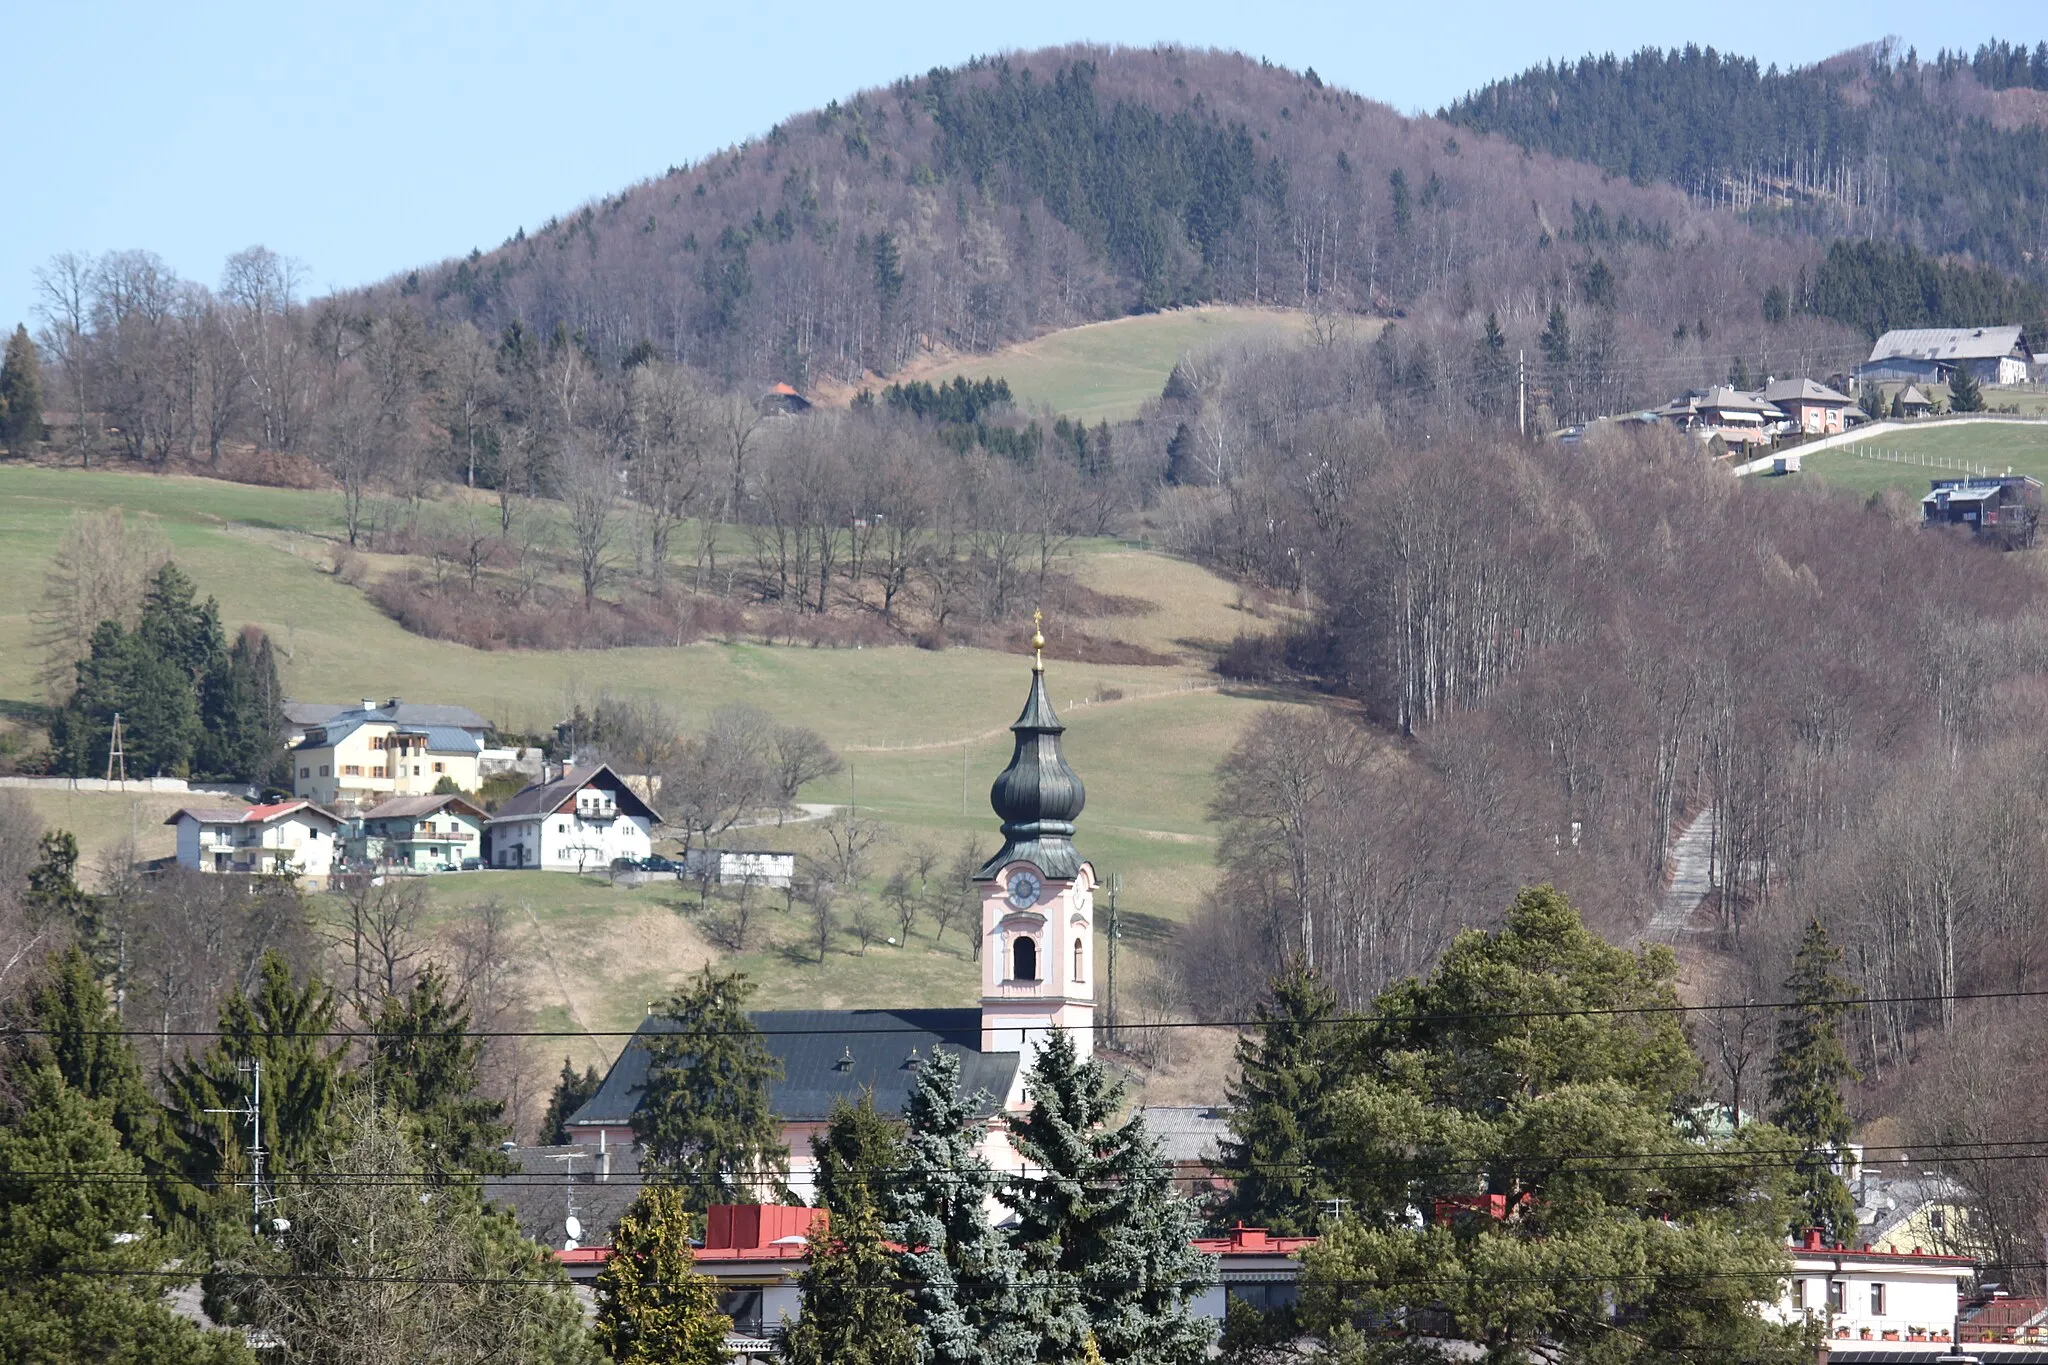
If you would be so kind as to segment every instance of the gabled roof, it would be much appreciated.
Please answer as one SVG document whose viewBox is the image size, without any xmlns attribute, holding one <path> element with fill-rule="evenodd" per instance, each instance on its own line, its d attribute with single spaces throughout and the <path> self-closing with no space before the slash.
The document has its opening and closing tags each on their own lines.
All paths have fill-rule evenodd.
<svg viewBox="0 0 2048 1365">
<path fill-rule="evenodd" d="M 1972 359 L 2027 358 L 2021 344 L 2023 329 L 2016 325 L 1978 328 L 1901 329 L 1886 332 L 1876 341 L 1867 364 L 1895 357 L 1937 361 L 1951 361 Z"/>
<path fill-rule="evenodd" d="M 658 824 L 660 816 L 648 803 L 639 797 L 609 765 L 600 763 L 594 767 L 571 768 L 555 779 L 529 785 L 504 802 L 491 818 L 492 823 L 552 814 L 570 802 L 576 792 L 592 784 L 614 792 L 619 806 L 629 814 L 643 815 Z"/>
<path fill-rule="evenodd" d="M 1847 405 L 1853 401 L 1850 397 L 1827 386 L 1808 379 L 1798 378 L 1775 381 L 1765 387 L 1762 395 L 1769 403 L 1781 405 L 1788 402 L 1821 403 Z"/>
<path fill-rule="evenodd" d="M 350 705 L 286 700 L 281 708 L 287 720 L 296 725 L 312 726 L 330 724 L 348 714 L 377 716 L 406 725 L 440 725 L 481 731 L 490 728 L 489 720 L 469 707 L 450 704 L 416 703 L 395 699 L 368 713 L 358 705 Z"/>
<path fill-rule="evenodd" d="M 1911 405 L 1924 405 L 1931 406 L 1932 401 L 1925 392 L 1921 390 L 1917 384 L 1909 384 L 1898 394 L 1898 399 L 1902 406 Z"/>
<path fill-rule="evenodd" d="M 188 817 L 202 824 L 265 824 L 303 810 L 323 817 L 337 825 L 343 823 L 340 816 L 310 801 L 296 800 L 242 808 L 230 807 L 183 807 L 172 813 L 163 823 L 173 825 Z"/>
<path fill-rule="evenodd" d="M 995 1114 L 1008 1094 L 1021 1059 L 1020 1052 L 981 1052 L 981 1011 L 976 1008 L 947 1009 L 801 1010 L 755 1012 L 749 1016 L 769 1051 L 782 1061 L 784 1076 L 771 1087 L 771 1111 L 782 1121 L 825 1120 L 836 1099 L 856 1100 L 862 1091 L 872 1089 L 876 1110 L 886 1115 L 900 1115 L 918 1075 L 913 1059 L 926 1059 L 941 1045 L 957 1055 L 961 1064 L 960 1088 L 965 1096 L 982 1092 L 981 1115 Z M 599 1091 L 567 1121 L 572 1126 L 629 1123 L 640 1104 L 650 1060 L 644 1039 L 677 1030 L 674 1021 L 664 1016 L 648 1016 L 610 1069 Z"/>
<path fill-rule="evenodd" d="M 427 752 L 455 754 L 479 754 L 483 747 L 481 738 L 469 730 L 457 726 L 400 721 L 385 712 L 366 712 L 356 709 L 310 730 L 297 748 L 308 749 L 333 747 L 365 725 L 391 725 L 400 733 L 425 735 Z"/>
<path fill-rule="evenodd" d="M 487 820 L 487 814 L 468 798 L 456 793 L 432 795 L 398 796 L 389 798 L 362 813 L 362 819 L 417 818 L 432 815 L 451 805 L 460 807 L 465 814 L 480 822 Z"/>
</svg>

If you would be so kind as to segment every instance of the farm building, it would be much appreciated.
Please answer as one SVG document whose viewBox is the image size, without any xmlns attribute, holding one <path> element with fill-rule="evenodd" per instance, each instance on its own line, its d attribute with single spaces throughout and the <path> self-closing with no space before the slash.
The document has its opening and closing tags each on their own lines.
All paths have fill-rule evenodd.
<svg viewBox="0 0 2048 1365">
<path fill-rule="evenodd" d="M 2017 325 L 1981 328 L 1907 329 L 1886 332 L 1876 342 L 1868 360 L 1856 370 L 1859 381 L 1941 383 L 1959 366 L 1965 366 L 1980 383 L 1997 386 L 2026 383 L 2031 355 L 2024 344 L 2023 329 Z"/>
<path fill-rule="evenodd" d="M 2031 545 L 2041 504 L 2042 482 L 2024 474 L 1932 480 L 1931 492 L 1921 499 L 1923 526 L 1968 526 L 1974 535 L 1994 540 L 2009 549 Z"/>
</svg>

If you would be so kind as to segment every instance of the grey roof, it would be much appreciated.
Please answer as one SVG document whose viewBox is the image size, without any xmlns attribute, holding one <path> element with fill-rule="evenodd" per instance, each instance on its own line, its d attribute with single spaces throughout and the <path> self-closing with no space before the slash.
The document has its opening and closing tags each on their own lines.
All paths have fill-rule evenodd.
<svg viewBox="0 0 2048 1365">
<path fill-rule="evenodd" d="M 1847 405 L 1853 401 L 1849 396 L 1809 379 L 1797 378 L 1774 381 L 1763 390 L 1763 397 L 1771 403 L 1781 405 L 1786 402 L 1816 402 Z"/>
<path fill-rule="evenodd" d="M 1221 1143 L 1230 1136 L 1228 1111 L 1215 1106 L 1148 1106 L 1139 1110 L 1149 1134 L 1157 1141 L 1168 1160 L 1187 1163 L 1215 1161 L 1218 1155 Z"/>
<path fill-rule="evenodd" d="M 1931 400 L 1925 392 L 1921 390 L 1917 384 L 1908 384 L 1898 395 L 1901 405 L 1931 405 Z"/>
<path fill-rule="evenodd" d="M 363 812 L 362 819 L 416 818 L 435 814 L 451 803 L 462 805 L 470 815 L 481 821 L 487 818 L 484 812 L 470 799 L 459 794 L 449 793 L 434 795 L 394 796 Z"/>
<path fill-rule="evenodd" d="M 395 699 L 373 712 L 363 712 L 359 702 L 348 704 L 321 703 L 287 700 L 281 708 L 287 720 L 294 724 L 310 726 L 328 724 L 346 715 L 375 715 L 407 725 L 438 725 L 475 730 L 490 729 L 490 721 L 469 707 L 449 704 L 416 703 Z"/>
<path fill-rule="evenodd" d="M 1900 329 L 1884 333 L 1876 342 L 1866 364 L 1892 358 L 1906 358 L 1937 361 L 1951 361 L 1967 359 L 2026 358 L 2021 346 L 2022 327 L 2015 325 L 1977 328 Z"/>
<path fill-rule="evenodd" d="M 398 720 L 386 712 L 364 712 L 356 709 L 310 730 L 297 747 L 303 749 L 328 747 L 339 743 L 366 724 L 393 724 L 406 733 L 424 733 L 428 752 L 445 753 L 480 754 L 483 747 L 481 738 L 469 730 L 457 726 Z"/>
<path fill-rule="evenodd" d="M 491 818 L 493 823 L 550 814 L 568 802 L 576 792 L 593 783 L 615 793 L 618 804 L 632 814 L 641 814 L 658 823 L 660 818 L 657 812 L 634 792 L 607 763 L 594 767 L 570 768 L 554 779 L 528 785 L 502 803 Z"/>
<path fill-rule="evenodd" d="M 1006 864 L 1017 859 L 1030 862 L 1049 878 L 1068 881 L 1078 876 L 1083 861 L 1072 843 L 1076 819 L 1085 805 L 1085 785 L 1064 758 L 1059 738 L 1065 731 L 1046 695 L 1042 665 L 1035 664 L 1025 708 L 1010 728 L 1015 736 L 1014 756 L 992 786 L 990 803 L 1002 822 L 1005 845 L 975 873 L 978 878 L 991 878 Z"/>
<path fill-rule="evenodd" d="M 486 1177 L 483 1194 L 486 1200 L 513 1213 L 524 1236 L 559 1249 L 567 1238 L 564 1223 L 572 1200 L 588 1246 L 610 1243 L 612 1228 L 641 1190 L 639 1151 L 633 1144 L 611 1144 L 602 1154 L 595 1143 L 512 1148 L 502 1153 L 519 1167 L 515 1173 Z M 609 1176 L 603 1174 L 608 1160 Z"/>
<path fill-rule="evenodd" d="M 900 1116 L 918 1073 L 911 1059 L 928 1057 L 940 1045 L 958 1054 L 961 1065 L 960 1089 L 967 1095 L 982 1091 L 981 1113 L 994 1114 L 1008 1095 L 1020 1061 L 1019 1052 L 981 1052 L 981 1011 L 977 1008 L 942 1009 L 803 1010 L 754 1012 L 749 1016 L 767 1048 L 782 1062 L 784 1075 L 771 1089 L 771 1108 L 784 1121 L 824 1120 L 836 1099 L 855 1100 L 864 1089 L 872 1089 L 877 1111 Z M 571 1125 L 628 1123 L 639 1106 L 649 1064 L 646 1037 L 678 1030 L 667 1016 L 648 1016 L 612 1066 L 597 1094 L 568 1120 Z"/>
</svg>

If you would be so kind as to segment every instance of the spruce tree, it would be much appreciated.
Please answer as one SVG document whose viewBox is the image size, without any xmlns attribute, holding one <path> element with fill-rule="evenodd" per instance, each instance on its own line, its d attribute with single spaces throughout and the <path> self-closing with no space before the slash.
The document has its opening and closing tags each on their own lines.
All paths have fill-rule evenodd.
<svg viewBox="0 0 2048 1365">
<path fill-rule="evenodd" d="M 1986 406 L 1980 382 L 1966 363 L 1958 363 L 1951 372 L 1948 410 L 1957 413 L 1969 413 L 1982 411 Z"/>
<path fill-rule="evenodd" d="M 90 960 L 76 945 L 52 959 L 44 975 L 31 991 L 28 1003 L 30 1024 L 37 1032 L 30 1037 L 29 1056 L 32 1061 L 50 1066 L 70 1087 L 89 1100 L 107 1103 L 113 1125 L 128 1151 L 140 1156 L 153 1147 L 160 1110 L 150 1095 L 139 1062 Z"/>
<path fill-rule="evenodd" d="M 1000 1196 L 1019 1216 L 1013 1239 L 1025 1251 L 1026 1319 L 1039 1337 L 1037 1359 L 1047 1365 L 1064 1365 L 1085 1353 L 1091 1335 L 1107 1365 L 1191 1365 L 1206 1358 L 1213 1326 L 1193 1312 L 1193 1299 L 1215 1280 L 1215 1262 L 1191 1245 L 1199 1225 L 1191 1203 L 1173 1191 L 1171 1167 L 1137 1115 L 1116 1124 L 1123 1092 L 1099 1061 L 1081 1062 L 1071 1034 L 1054 1029 L 1040 1048 L 1027 1077 L 1031 1108 L 1011 1125 L 1011 1138 L 1028 1171 L 1007 1183 Z"/>
<path fill-rule="evenodd" d="M 830 1220 L 811 1235 L 809 1262 L 799 1281 L 803 1304 L 800 1317 L 781 1340 L 779 1353 L 786 1365 L 916 1365 L 917 1344 L 909 1297 L 898 1278 L 895 1255 L 884 1242 L 882 1195 L 902 1150 L 894 1126 L 875 1111 L 870 1093 L 857 1104 L 836 1100 L 827 1130 L 811 1141 L 818 1166 L 820 1200 Z"/>
<path fill-rule="evenodd" d="M 1803 1225 L 1824 1228 L 1836 1241 L 1845 1241 L 1857 1229 L 1854 1200 L 1835 1168 L 1853 1131 L 1842 1088 L 1858 1079 L 1838 1031 L 1854 988 L 1836 972 L 1842 956 L 1830 943 L 1822 925 L 1815 919 L 1806 929 L 1783 989 L 1791 1004 L 1780 1016 L 1775 1051 L 1769 1066 L 1770 1120 L 1796 1140 L 1802 1149 L 1794 1164 L 1794 1195 L 1800 1205 L 1793 1233 Z"/>
<path fill-rule="evenodd" d="M 1295 963 L 1275 981 L 1271 999 L 1258 1007 L 1254 1030 L 1240 1038 L 1236 1050 L 1238 1076 L 1229 1089 L 1231 1137 L 1222 1143 L 1218 1172 L 1232 1179 L 1233 1189 L 1219 1211 L 1224 1222 L 1244 1220 L 1283 1235 L 1309 1235 L 1316 1230 L 1326 1205 L 1341 1193 L 1329 1166 L 1333 1144 L 1339 1136 L 1330 1103 L 1350 1076 L 1353 1029 L 1340 1022 L 1334 996 L 1310 968 Z"/>
<path fill-rule="evenodd" d="M 201 689 L 202 735 L 196 766 L 216 777 L 262 785 L 289 786 L 289 768 L 285 762 L 282 692 L 271 642 L 263 632 L 252 627 L 241 631 L 228 653 L 217 657 Z"/>
<path fill-rule="evenodd" d="M 0 1359 L 25 1362 L 92 1361 L 254 1365 L 255 1356 L 235 1333 L 204 1331 L 172 1311 L 162 1296 L 172 1285 L 161 1273 L 177 1256 L 148 1218 L 147 1185 L 141 1165 L 124 1147 L 110 1117 L 111 1103 L 91 1099 L 49 1064 L 27 1063 L 13 1066 L 6 1087 L 14 1104 L 0 1119 Z"/>
<path fill-rule="evenodd" d="M 387 997 L 373 1023 L 374 1037 L 369 1068 L 372 1092 L 378 1101 L 412 1118 L 429 1168 L 441 1173 L 504 1174 L 514 1168 L 498 1149 L 510 1130 L 503 1120 L 504 1104 L 479 1095 L 477 1064 L 482 1042 L 469 1036 L 470 1011 L 461 998 L 450 998 L 443 972 L 431 963 L 403 997 Z"/>
<path fill-rule="evenodd" d="M 951 1049 L 933 1048 L 906 1102 L 903 1171 L 887 1190 L 887 1235 L 901 1247 L 897 1269 L 910 1288 L 910 1320 L 918 1328 L 916 1365 L 1022 1365 L 1037 1358 L 1037 1343 L 1022 1314 L 1023 1257 L 988 1221 L 987 1204 L 997 1181 L 977 1150 L 990 1100 L 984 1093 L 964 1097 L 959 1090 L 960 1059 Z"/>
<path fill-rule="evenodd" d="M 568 1119 L 597 1093 L 602 1084 L 602 1077 L 594 1065 L 587 1066 L 580 1076 L 566 1056 L 561 1073 L 546 1110 L 540 1130 L 544 1144 L 567 1144 L 570 1139 L 565 1125 Z"/>
<path fill-rule="evenodd" d="M 725 1365 L 724 1339 L 732 1322 L 717 1310 L 717 1286 L 696 1270 L 690 1235 L 694 1221 L 685 1192 L 674 1185 L 648 1185 L 619 1219 L 612 1233 L 612 1253 L 595 1284 L 597 1341 L 606 1354 L 623 1365 Z"/>
<path fill-rule="evenodd" d="M 18 324 L 8 342 L 0 362 L 0 444 L 11 454 L 24 454 L 41 439 L 42 427 L 41 369 L 39 353 L 25 326 Z"/>
<path fill-rule="evenodd" d="M 644 1036 L 650 1059 L 642 1102 L 634 1118 L 635 1133 L 651 1165 L 685 1186 L 698 1211 L 715 1203 L 753 1203 L 780 1194 L 788 1171 L 780 1125 L 771 1109 L 770 1086 L 782 1077 L 782 1067 L 750 1022 L 745 1006 L 756 987 L 742 974 L 717 975 L 708 964 L 694 985 L 673 995 L 664 1010 L 675 1030 Z"/>
</svg>

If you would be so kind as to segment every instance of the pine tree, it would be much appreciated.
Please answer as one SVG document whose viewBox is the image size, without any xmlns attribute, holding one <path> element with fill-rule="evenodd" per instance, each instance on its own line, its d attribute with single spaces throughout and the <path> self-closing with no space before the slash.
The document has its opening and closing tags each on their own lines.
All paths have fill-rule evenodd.
<svg viewBox="0 0 2048 1365">
<path fill-rule="evenodd" d="M 1986 407 L 1981 384 L 1967 363 L 1957 363 L 1950 376 L 1949 408 L 1951 412 L 1966 413 L 1982 411 Z"/>
<path fill-rule="evenodd" d="M 1331 1151 L 1340 1134 L 1330 1103 L 1350 1076 L 1353 1030 L 1340 1023 L 1334 995 L 1309 968 L 1295 963 L 1275 981 L 1271 1000 L 1260 1004 L 1254 1031 L 1240 1038 L 1236 1051 L 1238 1077 L 1229 1090 L 1232 1137 L 1223 1142 L 1219 1171 L 1235 1183 L 1219 1214 L 1225 1221 L 1246 1220 L 1284 1235 L 1313 1234 L 1327 1204 L 1341 1192 L 1330 1169 Z"/>
<path fill-rule="evenodd" d="M 642 1104 L 634 1119 L 635 1132 L 651 1164 L 684 1185 L 698 1210 L 715 1203 L 752 1203 L 781 1190 L 788 1168 L 780 1127 L 770 1107 L 770 1087 L 783 1070 L 750 1022 L 744 1005 L 756 988 L 743 974 L 716 975 L 708 964 L 694 987 L 675 993 L 664 1011 L 674 1030 L 645 1037 L 650 1058 Z"/>
<path fill-rule="evenodd" d="M 470 1011 L 461 998 L 450 999 L 442 971 L 431 963 L 403 997 L 386 997 L 372 1027 L 375 1034 L 369 1068 L 372 1094 L 414 1121 L 429 1167 L 440 1172 L 477 1174 L 506 1173 L 513 1168 L 497 1148 L 511 1130 L 503 1121 L 504 1104 L 478 1095 L 477 1061 L 483 1044 L 468 1035 Z"/>
<path fill-rule="evenodd" d="M 594 1065 L 587 1066 L 581 1076 L 575 1071 L 569 1059 L 565 1057 L 561 1074 L 546 1109 L 541 1127 L 542 1141 L 548 1144 L 566 1144 L 570 1139 L 565 1125 L 568 1119 L 597 1093 L 602 1084 L 602 1077 Z"/>
<path fill-rule="evenodd" d="M 118 623 L 106 620 L 94 630 L 89 656 L 78 663 L 76 690 L 52 722 L 51 737 L 57 764 L 67 775 L 99 777 L 107 771 L 114 716 L 122 717 L 125 769 L 130 777 L 188 773 L 200 735 L 199 690 L 178 666 L 155 649 L 141 634 L 124 631 Z"/>
<path fill-rule="evenodd" d="M 203 1330 L 173 1313 L 161 1295 L 173 1285 L 160 1273 L 176 1256 L 148 1220 L 147 1188 L 140 1163 L 124 1149 L 110 1117 L 111 1103 L 90 1099 L 49 1064 L 16 1065 L 8 1079 L 17 1106 L 0 1123 L 0 1359 L 25 1362 L 92 1361 L 130 1362 L 175 1361 L 204 1365 L 253 1364 L 255 1357 L 236 1334 Z"/>
<path fill-rule="evenodd" d="M 1011 1125 L 1011 1139 L 1030 1174 L 1010 1180 L 999 1196 L 1019 1215 L 1013 1239 L 1025 1251 L 1026 1320 L 1039 1336 L 1037 1359 L 1047 1365 L 1070 1362 L 1085 1352 L 1090 1334 L 1108 1365 L 1189 1365 L 1204 1360 L 1214 1334 L 1211 1325 L 1193 1312 L 1193 1299 L 1215 1279 L 1214 1262 L 1191 1245 L 1199 1225 L 1191 1204 L 1173 1191 L 1170 1165 L 1138 1115 L 1116 1124 L 1123 1092 L 1099 1061 L 1080 1062 L 1072 1035 L 1055 1029 L 1038 1051 L 1027 1078 L 1031 1109 Z"/>
<path fill-rule="evenodd" d="M 717 1308 L 718 1290 L 711 1280 L 696 1270 L 690 1241 L 693 1219 L 684 1190 L 672 1185 L 647 1185 L 612 1230 L 612 1253 L 596 1282 L 596 1338 L 603 1351 L 623 1365 L 725 1365 L 724 1339 L 732 1324 Z"/>
<path fill-rule="evenodd" d="M 1842 1088 L 1857 1079 L 1838 1031 L 1854 988 L 1836 973 L 1842 958 L 1817 919 L 1808 925 L 1783 988 L 1787 999 L 1796 1002 L 1781 1015 L 1775 1051 L 1769 1069 L 1770 1120 L 1794 1138 L 1802 1149 L 1792 1172 L 1800 1212 L 1793 1233 L 1802 1225 L 1823 1228 L 1838 1241 L 1845 1241 L 1857 1226 L 1853 1199 L 1835 1168 L 1853 1131 Z"/>
<path fill-rule="evenodd" d="M 40 356 L 24 325 L 18 324 L 8 342 L 0 362 L 0 444 L 13 454 L 23 454 L 42 437 L 42 405 Z"/>
<path fill-rule="evenodd" d="M 894 1126 L 875 1111 L 870 1092 L 856 1104 L 836 1100 L 828 1128 L 811 1142 L 818 1166 L 820 1200 L 830 1221 L 812 1233 L 809 1262 L 799 1281 L 803 1304 L 800 1318 L 781 1341 L 779 1355 L 789 1365 L 916 1365 L 917 1343 L 909 1296 L 899 1284 L 895 1254 L 883 1242 L 882 1195 L 902 1149 Z"/>
<path fill-rule="evenodd" d="M 911 1290 L 910 1319 L 917 1328 L 917 1365 L 1021 1365 L 1036 1358 L 1037 1343 L 1019 1310 L 1024 1258 L 988 1223 L 987 1202 L 997 1183 L 991 1170 L 975 1149 L 991 1104 L 987 1095 L 962 1096 L 959 1091 L 960 1059 L 951 1049 L 933 1048 L 905 1104 L 904 1173 L 887 1189 L 887 1235 L 902 1247 L 898 1269 Z"/>
<path fill-rule="evenodd" d="M 139 1156 L 153 1148 L 160 1112 L 147 1087 L 140 1064 L 101 983 L 85 953 L 74 945 L 55 957 L 31 993 L 28 1004 L 31 1026 L 40 1031 L 31 1038 L 29 1056 L 34 1063 L 49 1065 L 72 1088 L 87 1099 L 108 1104 L 111 1120 L 127 1151 Z"/>
<path fill-rule="evenodd" d="M 251 626 L 240 633 L 228 653 L 217 657 L 201 691 L 202 735 L 196 765 L 216 777 L 262 785 L 289 786 L 289 768 L 285 762 L 282 692 L 271 642 L 263 632 Z"/>
</svg>

